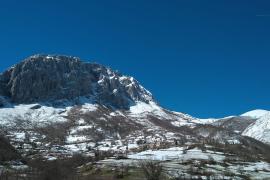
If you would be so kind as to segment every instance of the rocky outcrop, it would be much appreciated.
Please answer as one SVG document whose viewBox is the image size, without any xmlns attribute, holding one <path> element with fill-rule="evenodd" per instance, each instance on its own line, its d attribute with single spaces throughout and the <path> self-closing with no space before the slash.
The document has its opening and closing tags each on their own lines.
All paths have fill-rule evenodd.
<svg viewBox="0 0 270 180">
<path fill-rule="evenodd" d="M 99 64 L 83 62 L 78 58 L 66 56 L 36 55 L 30 57 L 6 71 L 0 75 L 0 95 L 6 96 L 16 103 L 28 103 L 66 99 L 73 100 L 79 97 L 86 96 L 101 104 L 115 108 L 121 108 L 126 109 L 137 101 L 148 102 L 153 100 L 152 94 L 142 87 L 134 78 L 130 77 L 124 76 L 119 73 Z"/>
</svg>

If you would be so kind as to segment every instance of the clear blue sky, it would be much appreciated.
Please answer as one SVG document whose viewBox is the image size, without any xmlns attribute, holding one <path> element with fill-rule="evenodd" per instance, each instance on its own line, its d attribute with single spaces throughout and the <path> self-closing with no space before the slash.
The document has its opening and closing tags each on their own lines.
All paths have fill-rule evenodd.
<svg viewBox="0 0 270 180">
<path fill-rule="evenodd" d="M 221 117 L 234 114 L 239 114 L 252 109 L 261 108 L 270 110 L 270 0 L 264 0 L 168 0 L 95 0 L 27 0 L 21 1 L 9 0 L 0 2 L 0 70 L 3 70 L 32 54 L 41 53 L 74 55 L 87 60 L 93 60 L 116 69 L 125 74 L 132 75 L 137 79 L 148 89 L 152 92 L 161 105 L 170 109 L 191 114 L 198 117 Z"/>
</svg>

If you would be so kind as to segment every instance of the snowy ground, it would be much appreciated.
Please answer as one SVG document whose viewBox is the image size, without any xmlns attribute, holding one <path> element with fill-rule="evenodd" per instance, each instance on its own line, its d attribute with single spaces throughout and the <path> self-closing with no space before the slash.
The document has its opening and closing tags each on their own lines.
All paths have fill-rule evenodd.
<svg viewBox="0 0 270 180">
<path fill-rule="evenodd" d="M 141 161 L 150 160 L 159 161 L 162 163 L 166 172 L 172 176 L 177 176 L 181 174 L 188 178 L 191 172 L 196 174 L 200 174 L 200 178 L 206 179 L 210 176 L 215 179 L 241 179 L 245 178 L 258 179 L 266 179 L 270 178 L 270 164 L 266 162 L 261 161 L 255 162 L 227 162 L 227 160 L 225 164 L 225 155 L 221 152 L 216 152 L 207 150 L 203 152 L 203 151 L 197 148 L 190 149 L 185 151 L 183 147 L 172 147 L 172 148 L 156 150 L 149 150 L 138 153 L 128 155 L 128 159 L 117 160 L 112 158 L 101 161 L 97 164 L 114 167 L 118 165 L 131 166 L 138 166 L 140 160 Z M 194 179 L 197 176 L 193 176 Z"/>
<path fill-rule="evenodd" d="M 202 160 L 207 160 L 210 158 L 212 158 L 216 161 L 220 161 L 224 160 L 225 156 L 221 155 L 221 153 L 217 153 L 212 151 L 201 152 L 203 151 L 197 148 L 196 148 L 188 150 L 185 152 L 183 147 L 173 147 L 173 148 L 157 150 L 149 150 L 145 151 L 135 154 L 130 155 L 127 157 L 131 159 L 144 160 L 157 160 L 161 161 L 174 160 L 180 160 L 185 161 L 193 159 Z"/>
</svg>

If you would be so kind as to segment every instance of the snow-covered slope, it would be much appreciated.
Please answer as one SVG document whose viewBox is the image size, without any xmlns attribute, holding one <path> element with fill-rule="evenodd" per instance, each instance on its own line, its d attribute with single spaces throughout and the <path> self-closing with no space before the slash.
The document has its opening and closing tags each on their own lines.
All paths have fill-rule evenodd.
<svg viewBox="0 0 270 180">
<path fill-rule="evenodd" d="M 55 146 L 60 146 L 60 149 L 64 149 L 65 153 L 81 152 L 85 153 L 89 151 L 89 147 L 93 148 L 99 142 L 99 148 L 103 150 L 120 150 L 125 149 L 123 143 L 129 142 L 128 147 L 138 147 L 137 141 L 145 141 L 146 138 L 148 142 L 164 141 L 162 140 L 170 141 L 180 135 L 176 135 L 167 127 L 195 126 L 198 120 L 185 114 L 173 112 L 163 109 L 154 102 L 147 103 L 139 102 L 131 106 L 129 110 L 115 110 L 102 105 L 93 103 L 89 99 L 89 102 L 83 102 L 79 105 L 72 104 L 73 102 L 65 103 L 69 105 L 56 107 L 52 106 L 48 103 L 40 104 L 36 103 L 32 104 L 20 104 L 16 105 L 6 102 L 6 106 L 0 108 L 0 129 L 6 132 L 5 135 L 9 137 L 14 146 L 20 148 L 20 143 L 25 142 L 24 146 L 32 148 L 32 144 L 35 144 L 36 148 L 45 155 L 55 151 Z M 56 153 L 63 153 L 57 150 Z"/>
<path fill-rule="evenodd" d="M 253 110 L 245 113 L 240 116 L 245 116 L 255 118 L 260 118 L 264 116 L 265 114 L 269 113 L 269 111 L 260 109 L 256 109 L 258 110 Z"/>
<path fill-rule="evenodd" d="M 257 120 L 246 128 L 242 135 L 251 137 L 260 141 L 270 144 L 270 112 L 267 112 Z M 258 114 L 255 116 L 258 117 Z"/>
<path fill-rule="evenodd" d="M 66 102 L 67 106 L 63 106 L 55 107 L 50 104 L 41 104 L 37 103 L 29 104 L 21 104 L 15 105 L 5 102 L 8 104 L 0 109 L 0 125 L 8 127 L 16 126 L 16 123 L 21 122 L 27 122 L 28 126 L 33 125 L 31 126 L 41 127 L 53 123 L 58 123 L 67 121 L 67 117 L 75 108 L 79 110 L 81 114 L 85 114 L 97 111 L 99 107 L 103 107 L 99 104 L 95 104 L 89 100 L 89 102 L 83 102 L 78 106 L 71 103 L 75 102 Z M 148 117 L 150 116 L 169 121 L 173 125 L 179 126 L 188 125 L 194 125 L 201 122 L 191 116 L 182 113 L 178 113 L 166 110 L 159 106 L 155 102 L 151 102 L 147 103 L 141 102 L 137 102 L 127 110 L 115 110 L 111 109 L 110 117 L 107 117 L 108 119 L 115 116 L 120 115 L 124 116 L 129 119 L 136 121 L 140 120 L 141 123 L 147 122 Z"/>
<path fill-rule="evenodd" d="M 29 125 L 42 126 L 50 123 L 63 122 L 67 120 L 61 115 L 61 112 L 65 111 L 64 109 L 45 106 L 41 106 L 37 104 L 29 104 L 27 105 L 16 105 L 12 107 L 0 108 L 0 125 L 4 126 L 8 126 L 10 127 L 15 126 L 16 128 L 17 122 L 25 122 L 25 125 Z"/>
<path fill-rule="evenodd" d="M 201 118 L 200 120 L 202 124 L 211 124 L 217 122 L 221 120 L 224 120 L 229 119 L 234 117 L 236 116 L 227 116 L 229 117 L 219 118 L 207 118 L 203 119 Z"/>
<path fill-rule="evenodd" d="M 132 117 L 139 119 L 146 119 L 150 116 L 153 116 L 159 118 L 159 119 L 168 120 L 170 121 L 172 125 L 177 126 L 177 127 L 186 125 L 191 126 L 201 122 L 197 119 L 189 115 L 182 113 L 171 111 L 165 109 L 156 104 L 156 103 L 152 101 L 148 102 L 150 103 L 138 102 L 133 106 L 131 106 L 129 112 L 128 110 L 128 114 L 131 118 Z"/>
</svg>

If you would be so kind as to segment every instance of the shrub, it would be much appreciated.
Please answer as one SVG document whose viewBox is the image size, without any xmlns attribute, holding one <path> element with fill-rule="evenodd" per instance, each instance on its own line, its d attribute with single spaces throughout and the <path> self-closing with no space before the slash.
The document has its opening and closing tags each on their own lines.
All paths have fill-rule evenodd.
<svg viewBox="0 0 270 180">
<path fill-rule="evenodd" d="M 82 165 L 87 162 L 86 158 L 78 154 L 76 154 L 71 158 L 63 159 L 59 159 L 52 161 L 48 161 L 41 159 L 30 160 L 28 164 L 31 169 L 35 169 L 37 173 L 37 178 L 35 179 L 42 180 L 70 180 L 77 176 L 77 167 Z"/>
<path fill-rule="evenodd" d="M 142 170 L 147 180 L 159 180 L 161 179 L 163 167 L 160 162 L 154 161 L 140 161 L 139 164 L 139 166 Z"/>
<path fill-rule="evenodd" d="M 15 149 L 9 142 L 5 137 L 1 136 L 0 137 L 0 163 L 2 163 L 6 161 L 16 160 L 21 158 L 21 157 L 17 151 Z"/>
</svg>

